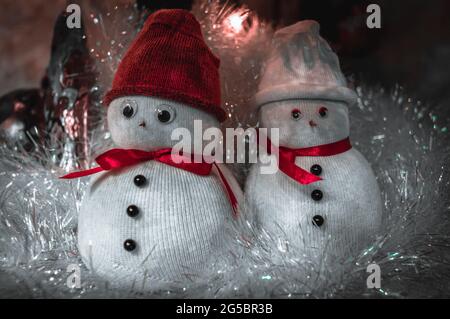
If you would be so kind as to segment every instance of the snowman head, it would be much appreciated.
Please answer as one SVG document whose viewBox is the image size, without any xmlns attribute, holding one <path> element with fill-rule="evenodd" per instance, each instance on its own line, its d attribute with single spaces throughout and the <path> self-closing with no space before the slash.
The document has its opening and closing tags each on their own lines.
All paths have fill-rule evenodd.
<svg viewBox="0 0 450 319">
<path fill-rule="evenodd" d="M 347 87 L 346 79 L 340 68 L 339 60 L 328 44 L 319 34 L 319 25 L 316 21 L 305 20 L 279 30 L 275 33 L 271 52 L 264 64 L 258 90 L 255 97 L 255 103 L 258 108 L 262 127 L 273 128 L 279 128 L 280 138 L 280 145 L 293 148 L 305 147 L 331 143 L 348 137 L 349 129 L 348 112 L 347 108 L 357 102 L 357 95 L 353 90 Z"/>
<path fill-rule="evenodd" d="M 347 106 L 341 102 L 321 100 L 288 100 L 269 103 L 261 107 L 260 112 L 260 126 L 267 128 L 270 135 L 271 128 L 279 128 L 279 145 L 291 148 L 300 148 L 326 144 L 338 141 L 348 137 L 349 133 L 349 123 Z"/>
<path fill-rule="evenodd" d="M 108 107 L 108 122 L 113 141 L 120 147 L 147 150 L 170 147 L 178 142 L 171 139 L 172 131 L 176 128 L 185 128 L 192 132 L 195 120 L 201 120 L 203 129 L 218 126 L 218 121 L 226 120 L 226 113 L 221 107 L 221 101 L 219 69 L 220 61 L 211 51 L 204 41 L 200 25 L 194 16 L 188 11 L 180 9 L 157 10 L 148 17 L 143 27 L 130 46 L 119 65 L 110 90 L 103 99 L 103 103 Z"/>
<path fill-rule="evenodd" d="M 162 148 L 167 148 L 172 147 L 179 141 L 176 139 L 172 139 L 172 133 L 175 128 L 185 128 L 189 130 L 193 140 L 194 134 L 194 120 L 201 120 L 203 130 L 213 127 L 218 127 L 219 123 L 214 116 L 208 113 L 181 103 L 161 98 L 144 96 L 126 96 L 115 99 L 111 102 L 108 109 L 108 124 L 112 139 L 117 146 L 123 148 L 129 148 L 150 151 Z"/>
</svg>

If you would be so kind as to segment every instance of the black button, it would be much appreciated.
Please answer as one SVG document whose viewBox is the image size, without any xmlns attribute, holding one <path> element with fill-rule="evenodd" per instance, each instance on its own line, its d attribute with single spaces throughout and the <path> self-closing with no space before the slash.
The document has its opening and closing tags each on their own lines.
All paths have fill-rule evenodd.
<svg viewBox="0 0 450 319">
<path fill-rule="evenodd" d="M 318 227 L 322 226 L 324 222 L 324 218 L 323 217 L 319 215 L 315 215 L 313 218 L 313 225 L 318 226 Z"/>
<path fill-rule="evenodd" d="M 131 206 L 128 206 L 127 211 L 127 215 L 131 217 L 135 217 L 139 214 L 139 210 L 137 206 L 133 205 L 129 205 Z"/>
<path fill-rule="evenodd" d="M 311 166 L 310 171 L 313 174 L 317 176 L 321 175 L 322 171 L 322 167 L 320 165 L 316 164 L 315 164 Z"/>
<path fill-rule="evenodd" d="M 144 175 L 138 175 L 134 177 L 134 184 L 139 187 L 143 187 L 146 184 L 147 180 Z"/>
<path fill-rule="evenodd" d="M 323 198 L 323 194 L 322 191 L 315 189 L 317 190 L 313 190 L 311 194 L 311 198 L 315 201 L 319 201 Z"/>
<path fill-rule="evenodd" d="M 126 241 L 125 239 L 124 246 L 125 250 L 130 251 L 132 251 L 136 249 L 136 245 L 137 246 L 135 241 L 131 239 L 127 239 Z"/>
</svg>

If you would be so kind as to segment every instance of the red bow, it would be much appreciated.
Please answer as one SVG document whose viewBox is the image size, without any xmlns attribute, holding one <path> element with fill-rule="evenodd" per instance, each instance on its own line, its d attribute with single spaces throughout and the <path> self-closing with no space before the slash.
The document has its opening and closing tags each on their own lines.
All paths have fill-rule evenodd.
<svg viewBox="0 0 450 319">
<path fill-rule="evenodd" d="M 230 186 L 225 177 L 216 163 L 208 163 L 203 161 L 200 163 L 196 163 L 192 161 L 192 156 L 190 161 L 186 161 L 187 157 L 182 155 L 172 154 L 172 148 L 166 148 L 159 150 L 150 152 L 146 151 L 131 149 L 112 149 L 98 156 L 95 160 L 99 166 L 91 169 L 70 173 L 61 177 L 64 179 L 70 179 L 82 177 L 97 173 L 103 171 L 107 171 L 126 167 L 153 160 L 178 168 L 188 171 L 195 174 L 205 176 L 210 174 L 213 164 L 215 166 L 224 185 L 235 215 L 237 217 L 237 200 Z"/>
<path fill-rule="evenodd" d="M 333 156 L 347 151 L 352 148 L 349 137 L 347 138 L 333 143 L 310 147 L 295 149 L 280 146 L 279 149 L 278 168 L 284 173 L 301 184 L 305 185 L 322 180 L 323 179 L 295 165 L 295 158 L 299 156 Z M 267 145 L 268 153 L 271 154 L 271 148 L 276 148 L 271 143 L 271 142 L 267 137 Z"/>
</svg>

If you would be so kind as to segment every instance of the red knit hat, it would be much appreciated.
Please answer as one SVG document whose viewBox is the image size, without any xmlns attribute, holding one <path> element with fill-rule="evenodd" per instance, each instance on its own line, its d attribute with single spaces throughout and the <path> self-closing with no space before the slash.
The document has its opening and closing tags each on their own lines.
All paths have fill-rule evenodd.
<svg viewBox="0 0 450 319">
<path fill-rule="evenodd" d="M 177 9 L 158 10 L 148 17 L 143 28 L 131 45 L 120 64 L 114 78 L 111 90 L 106 95 L 103 102 L 107 107 L 113 99 L 123 96 L 136 95 L 153 96 L 168 99 L 189 105 L 215 115 L 220 122 L 226 119 L 226 113 L 220 106 L 220 90 L 219 67 L 220 61 L 210 50 L 204 41 L 199 23 L 191 13 L 185 10 Z"/>
</svg>

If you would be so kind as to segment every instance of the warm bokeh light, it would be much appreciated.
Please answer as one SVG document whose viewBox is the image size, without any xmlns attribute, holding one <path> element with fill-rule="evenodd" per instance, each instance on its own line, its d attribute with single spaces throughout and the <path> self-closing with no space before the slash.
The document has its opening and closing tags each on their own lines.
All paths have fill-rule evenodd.
<svg viewBox="0 0 450 319">
<path fill-rule="evenodd" d="M 247 19 L 248 15 L 248 12 L 244 12 L 238 11 L 233 13 L 227 18 L 227 22 L 229 27 L 230 32 L 235 34 L 241 32 L 243 29 L 243 22 Z"/>
</svg>

